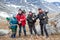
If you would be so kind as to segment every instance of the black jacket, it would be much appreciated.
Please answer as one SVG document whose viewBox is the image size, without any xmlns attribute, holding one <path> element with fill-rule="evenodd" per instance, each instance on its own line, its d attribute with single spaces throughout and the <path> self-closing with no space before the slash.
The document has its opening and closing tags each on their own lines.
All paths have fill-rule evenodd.
<svg viewBox="0 0 60 40">
<path fill-rule="evenodd" d="M 28 24 L 33 25 L 36 21 L 31 18 L 33 18 L 37 17 L 35 15 L 33 16 L 34 15 L 30 16 L 28 13 L 27 20 Z"/>
<path fill-rule="evenodd" d="M 38 14 L 36 18 L 35 19 L 35 20 L 39 18 L 40 22 L 40 24 L 46 24 L 47 22 L 48 16 L 44 13 L 40 14 Z"/>
</svg>

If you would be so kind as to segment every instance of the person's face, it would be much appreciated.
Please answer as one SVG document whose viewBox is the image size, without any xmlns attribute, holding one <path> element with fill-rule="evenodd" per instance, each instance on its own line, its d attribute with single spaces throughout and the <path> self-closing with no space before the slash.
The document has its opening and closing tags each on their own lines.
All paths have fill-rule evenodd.
<svg viewBox="0 0 60 40">
<path fill-rule="evenodd" d="M 10 20 L 7 20 L 8 23 Z"/>
<path fill-rule="evenodd" d="M 18 13 L 21 14 L 22 12 L 23 11 L 19 10 Z"/>
<path fill-rule="evenodd" d="M 28 13 L 31 15 L 32 15 L 32 13 Z"/>
<path fill-rule="evenodd" d="M 42 10 L 38 10 L 39 14 L 40 13 L 44 12 Z"/>
</svg>

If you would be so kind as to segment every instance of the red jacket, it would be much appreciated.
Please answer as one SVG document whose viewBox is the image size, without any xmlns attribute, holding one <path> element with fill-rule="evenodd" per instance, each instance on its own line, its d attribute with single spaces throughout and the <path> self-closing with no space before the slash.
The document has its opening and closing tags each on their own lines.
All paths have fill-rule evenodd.
<svg viewBox="0 0 60 40">
<path fill-rule="evenodd" d="M 26 22 L 26 18 L 25 14 L 19 15 L 18 13 L 16 17 L 19 23 L 20 20 L 23 27 L 24 25 L 25 27 Z"/>
</svg>

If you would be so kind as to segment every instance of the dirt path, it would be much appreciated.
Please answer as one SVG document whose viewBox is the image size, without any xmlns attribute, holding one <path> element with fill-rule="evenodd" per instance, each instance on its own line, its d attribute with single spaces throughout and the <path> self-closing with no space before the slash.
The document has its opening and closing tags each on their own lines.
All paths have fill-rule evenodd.
<svg viewBox="0 0 60 40">
<path fill-rule="evenodd" d="M 37 36 L 33 36 L 27 35 L 29 36 L 23 36 L 23 35 L 20 37 L 17 36 L 16 38 L 11 38 L 7 35 L 5 36 L 0 36 L 0 40 L 60 40 L 60 35 L 50 35 L 49 38 L 46 38 L 42 36 L 38 36 L 37 38 Z"/>
</svg>

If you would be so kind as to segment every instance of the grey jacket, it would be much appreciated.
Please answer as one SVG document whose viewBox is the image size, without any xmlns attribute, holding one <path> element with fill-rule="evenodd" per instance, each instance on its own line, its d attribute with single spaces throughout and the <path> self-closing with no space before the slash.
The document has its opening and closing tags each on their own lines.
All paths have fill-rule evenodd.
<svg viewBox="0 0 60 40">
<path fill-rule="evenodd" d="M 35 19 L 35 20 L 39 18 L 41 24 L 47 24 L 48 16 L 44 13 L 40 14 L 38 14 L 36 18 Z"/>
</svg>

